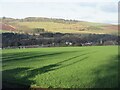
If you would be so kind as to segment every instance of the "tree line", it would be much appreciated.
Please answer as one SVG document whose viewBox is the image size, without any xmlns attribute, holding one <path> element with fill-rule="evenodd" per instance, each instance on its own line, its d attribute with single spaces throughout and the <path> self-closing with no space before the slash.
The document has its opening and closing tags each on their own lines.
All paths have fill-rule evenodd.
<svg viewBox="0 0 120 90">
<path fill-rule="evenodd" d="M 45 32 L 47 33 L 42 33 L 38 35 L 33 34 L 33 35 L 26 34 L 10 33 L 4 33 L 0 34 L 2 37 L 2 48 L 15 47 L 45 47 L 62 46 L 84 46 L 101 45 L 118 45 L 119 43 L 119 36 L 104 34 L 77 34 L 63 33 L 65 34 L 61 33 L 57 33 Z"/>
</svg>

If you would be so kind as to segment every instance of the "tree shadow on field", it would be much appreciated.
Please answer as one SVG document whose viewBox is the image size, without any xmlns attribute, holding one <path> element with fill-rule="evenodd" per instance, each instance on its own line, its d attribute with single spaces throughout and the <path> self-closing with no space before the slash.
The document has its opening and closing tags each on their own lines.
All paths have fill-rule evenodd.
<svg viewBox="0 0 120 90">
<path fill-rule="evenodd" d="M 5 60 L 14 58 L 15 57 L 18 57 L 22 55 L 22 56 L 26 56 L 26 54 L 29 55 L 31 55 L 31 52 L 19 52 L 15 53 L 10 53 L 2 54 L 2 59 L 6 59 Z M 36 53 L 37 55 L 37 52 L 33 52 Z M 14 55 L 14 57 L 12 56 Z M 39 52 L 39 54 L 40 54 L 40 53 Z"/>
<path fill-rule="evenodd" d="M 58 66 L 55 64 L 46 66 L 43 67 L 30 70 L 32 69 L 30 68 L 17 68 L 8 70 L 4 70 L 2 73 L 2 77 L 3 75 L 2 80 L 2 84 L 3 82 L 2 86 L 3 90 L 6 89 L 12 88 L 13 89 L 21 88 L 22 89 L 29 89 L 31 84 L 33 84 L 36 82 L 31 78 L 34 78 L 36 75 L 41 74 L 54 70 L 54 69 L 51 68 Z M 23 76 L 20 75 L 24 74 L 23 75 Z"/>
<path fill-rule="evenodd" d="M 120 56 L 112 56 L 114 57 L 110 57 L 109 63 L 105 65 L 99 66 L 95 71 L 94 69 L 95 80 L 93 81 L 94 85 L 95 83 L 94 88 L 118 88 L 118 69 L 120 66 L 118 66 L 118 61 L 120 58 Z"/>
<path fill-rule="evenodd" d="M 61 52 L 47 53 L 38 53 L 26 52 L 14 54 L 11 54 L 11 55 L 10 59 L 9 57 L 5 58 L 5 56 L 8 56 L 6 55 L 8 54 L 4 55 L 2 62 L 3 63 L 8 63 L 14 61 L 12 62 L 21 60 L 22 61 L 30 59 L 41 58 L 43 57 L 54 56 L 67 53 L 79 52 L 77 51 L 64 51 L 66 52 Z"/>
<path fill-rule="evenodd" d="M 89 53 L 85 53 L 83 54 L 79 54 L 81 55 L 74 56 L 65 60 L 52 64 L 44 66 L 39 68 L 34 68 L 22 67 L 6 70 L 2 71 L 3 78 L 2 82 L 3 80 L 3 89 L 8 88 L 22 88 L 29 89 L 31 84 L 35 84 L 36 83 L 34 79 L 32 79 L 36 77 L 35 76 L 42 74 L 47 73 L 54 70 L 60 69 L 66 67 L 67 67 L 74 64 L 82 61 L 88 58 L 88 56 L 85 56 Z M 83 56 L 83 58 L 79 59 L 74 61 L 75 57 L 76 58 Z M 64 65 L 65 62 L 69 62 L 68 64 Z M 70 61 L 73 60 L 72 62 Z"/>
<path fill-rule="evenodd" d="M 5 60 L 9 59 L 13 59 L 15 57 L 28 56 L 34 54 L 34 55 L 38 55 L 39 53 L 39 55 L 44 54 L 50 54 L 46 52 L 33 51 L 31 52 L 20 52 L 14 53 L 16 52 L 12 53 L 4 53 L 6 54 L 2 53 L 2 59 L 6 59 Z M 60 53 L 68 52 L 67 53 L 75 52 L 79 52 L 77 51 L 64 51 L 62 52 Z M 59 53 L 61 52 L 53 52 L 55 53 Z"/>
<path fill-rule="evenodd" d="M 40 57 L 41 58 L 47 56 L 52 56 L 57 55 L 62 53 L 60 51 L 59 53 L 55 53 L 43 54 L 39 54 L 31 53 L 27 54 L 29 53 L 24 53 L 24 57 L 23 55 L 19 55 L 19 57 L 17 57 L 13 56 L 13 58 L 5 60 L 3 58 L 3 61 L 1 62 L 6 63 L 10 62 L 14 61 L 12 62 L 16 61 L 21 60 L 21 61 L 31 59 L 39 58 Z"/>
<path fill-rule="evenodd" d="M 25 72 L 29 69 L 31 68 L 24 67 L 22 68 L 18 68 L 6 70 L 2 71 L 2 87 L 3 89 L 10 88 L 19 88 L 17 87 L 25 88 L 23 87 L 28 88 L 29 88 L 29 86 L 24 84 L 23 85 L 16 82 L 18 81 L 22 81 L 26 82 L 29 84 L 31 83 L 29 82 L 27 82 L 26 79 L 23 80 L 23 78 L 17 78 L 17 75 L 23 73 L 21 72 Z M 19 79 L 20 79 L 21 80 L 19 80 Z M 18 84 L 15 84 L 16 83 Z"/>
</svg>

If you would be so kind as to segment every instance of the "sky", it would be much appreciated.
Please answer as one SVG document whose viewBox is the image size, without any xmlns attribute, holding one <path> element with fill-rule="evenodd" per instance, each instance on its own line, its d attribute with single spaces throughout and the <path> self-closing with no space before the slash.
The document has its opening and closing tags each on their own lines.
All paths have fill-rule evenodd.
<svg viewBox="0 0 120 90">
<path fill-rule="evenodd" d="M 17 18 L 34 17 L 42 17 L 55 18 L 59 18 L 68 19 L 84 21 L 95 22 L 104 23 L 117 24 L 118 20 L 118 1 L 120 0 L 56 0 L 58 1 L 54 0 L 19 0 L 0 0 L 0 17 L 6 16 L 5 17 Z"/>
</svg>

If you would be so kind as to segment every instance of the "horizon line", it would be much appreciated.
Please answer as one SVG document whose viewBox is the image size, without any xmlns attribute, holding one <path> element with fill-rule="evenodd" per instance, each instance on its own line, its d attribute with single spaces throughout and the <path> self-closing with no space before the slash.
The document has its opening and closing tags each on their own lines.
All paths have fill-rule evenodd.
<svg viewBox="0 0 120 90">
<path fill-rule="evenodd" d="M 71 21 L 70 20 L 78 22 L 84 22 L 93 23 L 106 24 L 114 25 L 118 25 L 118 21 L 117 23 L 109 23 L 99 22 L 93 21 L 81 20 L 75 19 L 61 18 L 55 17 L 51 17 L 37 16 L 30 16 L 22 18 L 18 17 L 12 17 L 6 16 L 0 16 L 1 20 L 3 17 L 7 18 L 18 19 L 32 18 L 43 18 L 52 19 L 56 19 L 61 20 L 59 19 L 67 20 Z"/>
</svg>

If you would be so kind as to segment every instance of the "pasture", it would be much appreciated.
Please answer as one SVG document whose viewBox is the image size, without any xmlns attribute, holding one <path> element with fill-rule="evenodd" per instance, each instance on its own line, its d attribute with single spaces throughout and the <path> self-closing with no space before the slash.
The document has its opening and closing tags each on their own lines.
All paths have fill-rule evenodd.
<svg viewBox="0 0 120 90">
<path fill-rule="evenodd" d="M 15 27 L 16 27 L 17 30 L 20 30 L 25 31 L 25 30 L 29 32 L 35 28 L 43 28 L 46 30 L 44 31 L 51 32 L 55 33 L 53 32 L 68 33 L 79 33 L 84 34 L 82 33 L 87 34 L 91 34 L 89 33 L 94 34 L 114 34 L 116 35 L 118 33 L 117 28 L 117 26 L 113 25 L 97 23 L 85 22 L 69 23 L 59 23 L 47 21 L 48 22 L 19 22 L 11 23 L 9 24 Z"/>
<path fill-rule="evenodd" d="M 3 83 L 3 87 L 29 87 L 50 88 L 111 88 L 118 87 L 118 47 L 116 46 L 90 46 L 92 47 L 87 46 L 89 47 L 61 47 L 41 48 L 36 48 L 16 49 L 6 49 L 2 50 L 2 63 Z"/>
</svg>

